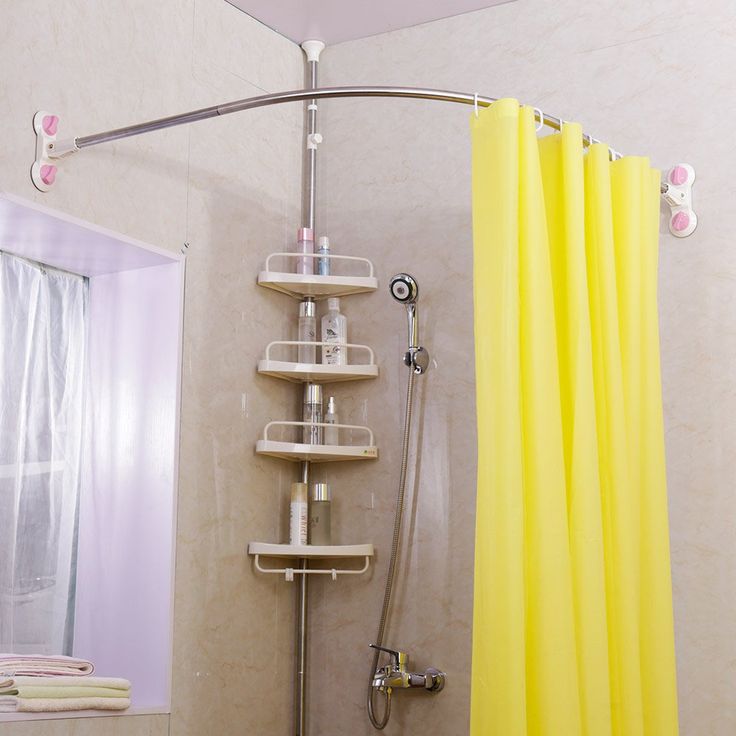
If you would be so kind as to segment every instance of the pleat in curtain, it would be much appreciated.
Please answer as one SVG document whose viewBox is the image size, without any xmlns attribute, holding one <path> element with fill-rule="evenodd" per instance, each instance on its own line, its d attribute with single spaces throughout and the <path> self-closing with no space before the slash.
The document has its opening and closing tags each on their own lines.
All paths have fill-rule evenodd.
<svg viewBox="0 0 736 736">
<path fill-rule="evenodd" d="M 473 169 L 474 284 L 478 457 L 471 717 L 471 736 L 674 736 L 678 731 L 657 317 L 659 177 L 645 158 L 629 157 L 610 163 L 606 146 L 595 145 L 584 155 L 580 125 L 565 124 L 561 133 L 537 139 L 532 111 L 507 98 L 473 116 Z"/>
</svg>

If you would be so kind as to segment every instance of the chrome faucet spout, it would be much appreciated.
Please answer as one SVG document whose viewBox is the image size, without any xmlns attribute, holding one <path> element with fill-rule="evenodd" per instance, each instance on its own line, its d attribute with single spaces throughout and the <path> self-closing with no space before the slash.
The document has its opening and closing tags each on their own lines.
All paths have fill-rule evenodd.
<svg viewBox="0 0 736 736">
<path fill-rule="evenodd" d="M 394 689 L 420 688 L 433 693 L 441 691 L 444 687 L 446 678 L 445 673 L 430 667 L 422 673 L 408 671 L 408 655 L 403 652 L 389 649 L 372 644 L 371 647 L 388 653 L 391 657 L 391 662 L 385 666 L 376 670 L 372 682 L 372 687 L 389 694 Z"/>
</svg>

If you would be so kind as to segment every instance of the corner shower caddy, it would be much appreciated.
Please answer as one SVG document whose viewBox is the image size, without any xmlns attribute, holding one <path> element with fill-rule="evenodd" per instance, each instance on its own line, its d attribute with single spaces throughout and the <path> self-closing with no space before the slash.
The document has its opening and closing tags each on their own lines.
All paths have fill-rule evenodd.
<svg viewBox="0 0 736 736">
<path fill-rule="evenodd" d="M 323 141 L 316 128 L 318 100 L 333 99 L 380 97 L 428 100 L 473 106 L 475 110 L 491 106 L 498 99 L 473 93 L 421 88 L 373 86 L 318 87 L 318 69 L 320 53 L 326 46 L 320 41 L 310 40 L 301 44 L 307 58 L 308 84 L 302 89 L 261 95 L 89 135 L 57 139 L 59 116 L 51 112 L 39 111 L 33 120 L 36 137 L 36 157 L 31 170 L 32 183 L 44 193 L 58 184 L 57 174 L 63 159 L 89 147 L 154 131 L 247 110 L 290 102 L 306 102 L 305 226 L 314 229 L 315 220 L 317 147 Z M 349 557 L 365 557 L 366 569 L 373 550 L 372 546 L 320 548 L 333 552 L 320 555 L 317 550 L 287 545 L 267 545 L 252 542 L 248 551 L 255 557 L 257 568 L 265 572 L 260 563 L 261 556 L 294 558 L 300 566 L 291 575 L 299 573 L 297 608 L 295 724 L 294 733 L 298 736 L 306 735 L 306 719 L 308 560 L 318 558 Z M 271 270 L 271 260 L 277 257 L 293 258 L 295 254 L 272 254 L 258 278 L 258 284 L 301 298 L 308 296 L 318 299 L 376 290 L 377 284 L 370 261 L 367 276 L 304 276 L 285 270 Z M 270 352 L 278 343 L 268 345 L 265 359 L 259 363 L 258 372 L 296 383 L 367 379 L 378 374 L 371 351 L 368 364 L 338 368 L 273 360 Z M 675 237 L 687 237 L 695 230 L 697 220 L 692 203 L 692 191 L 695 175 L 694 169 L 686 164 L 678 164 L 668 170 L 661 184 L 661 195 L 670 209 L 669 230 Z M 301 461 L 301 480 L 308 483 L 310 462 L 315 461 L 359 459 L 347 453 L 341 457 L 325 457 L 324 450 L 320 453 L 292 447 L 290 452 L 269 453 L 287 459 Z M 563 121 L 534 107 L 534 114 L 541 126 L 560 131 Z M 359 259 L 346 256 L 329 256 L 336 265 Z M 589 134 L 583 134 L 583 146 L 601 142 Z M 610 159 L 621 158 L 620 153 L 609 147 Z M 261 444 L 261 450 L 275 449 L 273 445 Z M 262 443 L 269 443 L 267 427 Z M 275 571 L 291 576 L 287 569 Z M 370 548 L 370 554 L 363 554 L 363 547 Z M 345 346 L 354 350 L 359 346 Z"/>
<path fill-rule="evenodd" d="M 316 546 L 249 542 L 248 553 L 254 557 L 255 570 L 267 574 L 282 574 L 289 583 L 298 575 L 330 575 L 334 581 L 340 575 L 355 575 L 367 572 L 374 553 L 373 544 Z M 343 439 L 348 431 L 366 441 L 356 444 L 309 444 L 272 439 L 272 430 L 298 430 L 311 424 L 301 421 L 284 421 L 274 420 L 265 425 L 262 438 L 256 443 L 256 453 L 294 462 L 306 463 L 377 459 L 378 453 L 371 428 L 358 425 L 317 423 L 317 426 L 337 428 Z M 310 297 L 320 301 L 330 296 L 343 296 L 377 290 L 373 264 L 367 259 L 348 256 L 329 256 L 332 262 L 343 262 L 349 266 L 361 265 L 367 272 L 367 276 L 300 274 L 289 271 L 273 271 L 272 264 L 274 259 L 283 258 L 288 261 L 303 255 L 294 253 L 273 253 L 266 258 L 265 270 L 258 275 L 258 284 L 287 294 L 298 299 Z M 348 350 L 348 354 L 360 353 L 368 359 L 368 363 L 350 364 L 344 366 L 274 360 L 271 353 L 274 349 L 286 347 L 292 350 L 301 345 L 324 346 L 324 342 L 274 341 L 266 347 L 265 358 L 258 363 L 258 372 L 293 383 L 330 383 L 336 381 L 359 380 L 377 377 L 378 371 L 373 350 L 365 345 L 346 343 L 341 346 Z M 360 559 L 365 560 L 361 569 L 332 568 L 326 569 L 309 567 L 308 560 Z M 300 562 L 299 566 L 265 567 L 261 565 L 261 557 L 288 559 Z"/>
</svg>

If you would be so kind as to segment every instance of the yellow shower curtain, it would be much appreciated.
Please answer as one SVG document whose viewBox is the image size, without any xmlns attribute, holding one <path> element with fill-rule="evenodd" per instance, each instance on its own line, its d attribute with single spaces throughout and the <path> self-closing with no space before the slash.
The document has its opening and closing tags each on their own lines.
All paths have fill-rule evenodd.
<svg viewBox="0 0 736 736">
<path fill-rule="evenodd" d="M 627 157 L 610 164 L 606 146 L 594 145 L 584 156 L 580 126 L 566 123 L 561 133 L 537 139 L 532 111 L 507 98 L 472 116 L 475 340 L 477 394 L 478 470 L 471 709 L 471 736 L 675 736 L 678 732 L 656 293 L 658 246 L 659 176 L 645 158 Z"/>
</svg>

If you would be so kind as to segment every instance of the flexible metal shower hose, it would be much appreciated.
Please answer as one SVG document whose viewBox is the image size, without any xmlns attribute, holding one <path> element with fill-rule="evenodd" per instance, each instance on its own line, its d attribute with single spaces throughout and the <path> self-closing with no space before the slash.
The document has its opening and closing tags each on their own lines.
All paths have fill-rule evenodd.
<svg viewBox="0 0 736 736">
<path fill-rule="evenodd" d="M 390 559 L 378 631 L 375 642 L 378 646 L 382 646 L 390 605 L 394 578 L 401 539 L 401 534 L 411 429 L 415 372 L 410 366 L 407 390 L 406 406 L 402 450 L 402 456 Z M 375 716 L 373 699 L 376 690 L 373 686 L 373 681 L 381 651 L 375 649 L 368 686 L 367 699 L 367 708 L 370 721 L 374 728 L 378 730 L 383 730 L 389 721 L 391 712 L 391 692 L 384 692 L 385 706 L 383 716 L 380 720 Z"/>
</svg>

